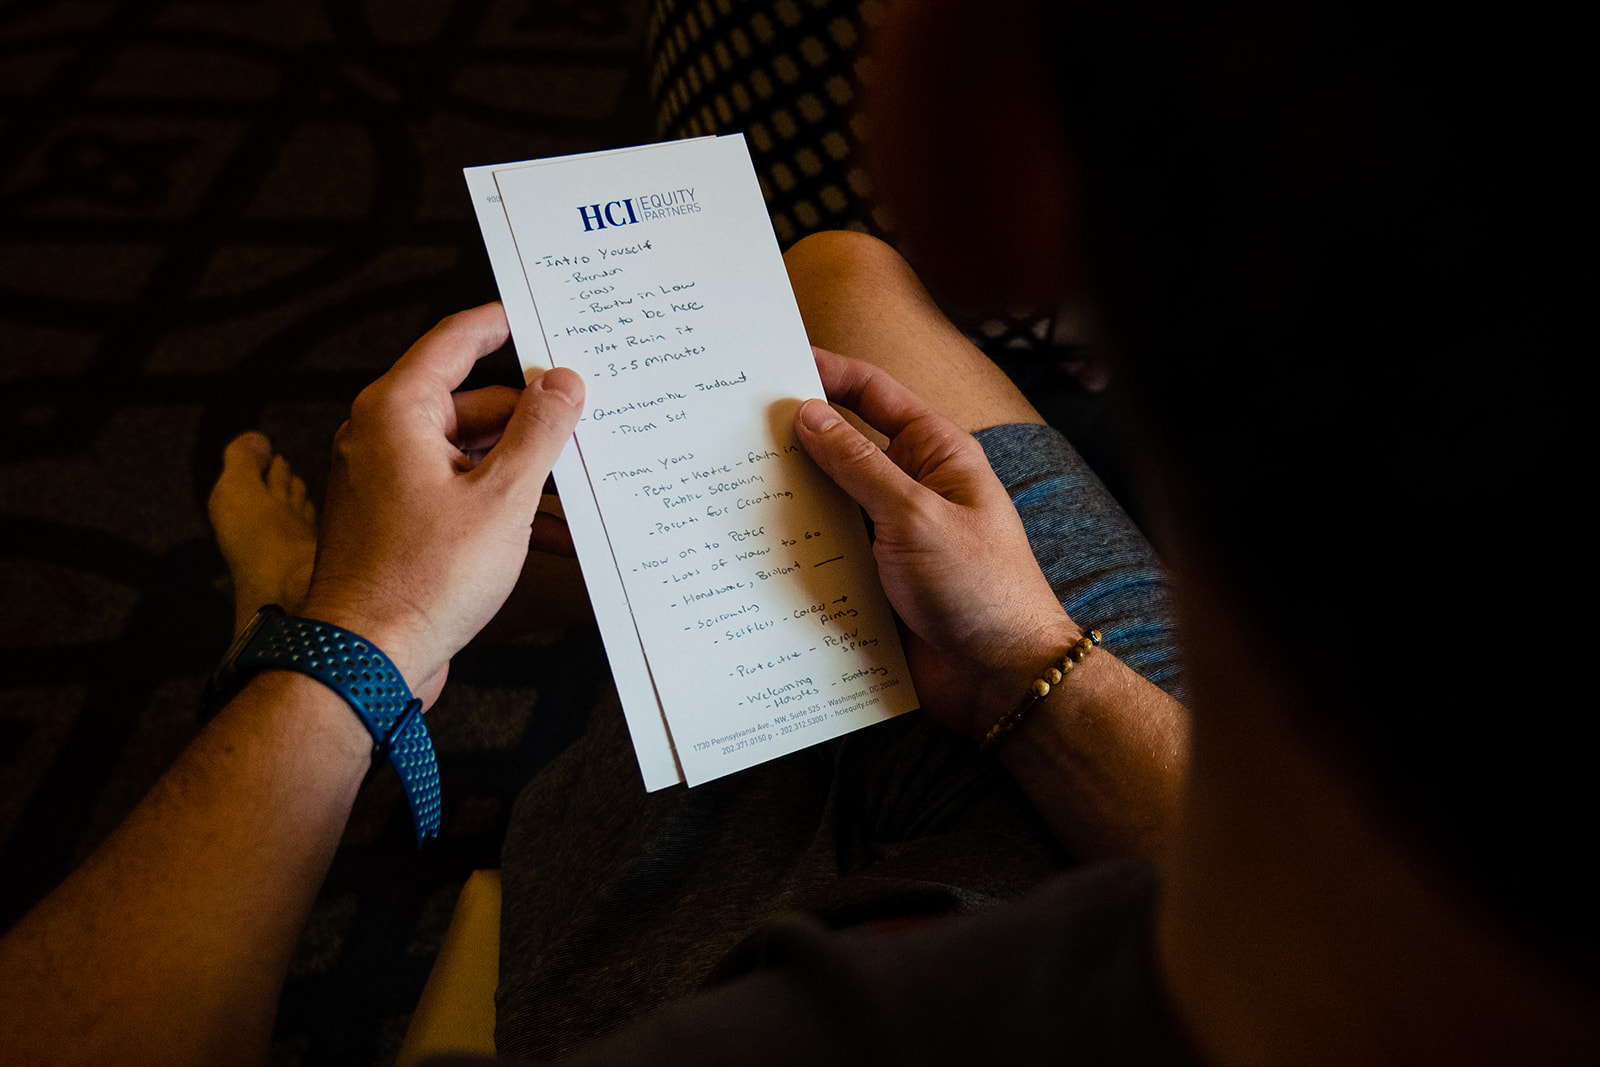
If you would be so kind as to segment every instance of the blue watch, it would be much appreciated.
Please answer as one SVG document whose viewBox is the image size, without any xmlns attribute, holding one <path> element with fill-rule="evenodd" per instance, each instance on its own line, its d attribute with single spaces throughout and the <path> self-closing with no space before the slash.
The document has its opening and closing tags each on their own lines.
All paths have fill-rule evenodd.
<svg viewBox="0 0 1600 1067">
<path fill-rule="evenodd" d="M 386 755 L 400 778 L 412 814 L 419 849 L 427 838 L 437 836 L 440 822 L 441 794 L 437 760 L 421 710 L 422 702 L 413 697 L 403 677 L 388 658 L 370 642 L 349 631 L 324 622 L 286 615 L 277 604 L 262 607 L 235 641 L 207 686 L 213 694 L 230 694 L 242 687 L 246 675 L 268 669 L 290 670 L 310 676 L 342 696 L 375 739 L 374 761 Z"/>
</svg>

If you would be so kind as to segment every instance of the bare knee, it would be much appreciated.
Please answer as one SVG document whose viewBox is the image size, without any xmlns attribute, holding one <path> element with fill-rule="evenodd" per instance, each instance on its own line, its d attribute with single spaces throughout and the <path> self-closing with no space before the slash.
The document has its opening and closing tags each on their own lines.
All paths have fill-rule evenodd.
<svg viewBox="0 0 1600 1067">
<path fill-rule="evenodd" d="M 909 265 L 891 246 L 871 236 L 847 231 L 832 231 L 811 235 L 790 248 L 784 260 L 811 343 L 882 367 L 940 411 L 971 431 L 1002 423 L 1042 421 L 1010 381 L 941 313 Z"/>
<path fill-rule="evenodd" d="M 785 262 L 791 269 L 856 271 L 897 267 L 905 270 L 904 261 L 893 247 L 875 236 L 848 230 L 829 230 L 810 234 L 793 245 L 784 255 Z"/>
<path fill-rule="evenodd" d="M 887 285 L 920 288 L 910 267 L 892 246 L 874 236 L 845 230 L 819 232 L 803 238 L 784 254 L 785 264 L 802 307 L 810 300 L 825 298 L 832 293 L 878 291 Z"/>
<path fill-rule="evenodd" d="M 944 322 L 914 272 L 896 250 L 878 238 L 850 231 L 825 231 L 808 236 L 793 246 L 783 257 L 805 325 L 813 343 L 842 352 L 848 338 L 861 343 L 885 331 L 892 322 L 897 333 L 911 320 L 928 327 Z"/>
</svg>

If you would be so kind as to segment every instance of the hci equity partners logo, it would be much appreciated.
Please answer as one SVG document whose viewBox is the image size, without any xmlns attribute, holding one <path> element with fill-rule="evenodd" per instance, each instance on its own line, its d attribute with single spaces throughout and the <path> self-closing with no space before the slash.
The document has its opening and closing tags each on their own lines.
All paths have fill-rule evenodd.
<svg viewBox="0 0 1600 1067">
<path fill-rule="evenodd" d="M 695 191 L 692 187 L 660 193 L 654 193 L 578 207 L 585 232 L 600 230 L 680 215 L 698 212 L 703 209 L 695 197 Z"/>
</svg>

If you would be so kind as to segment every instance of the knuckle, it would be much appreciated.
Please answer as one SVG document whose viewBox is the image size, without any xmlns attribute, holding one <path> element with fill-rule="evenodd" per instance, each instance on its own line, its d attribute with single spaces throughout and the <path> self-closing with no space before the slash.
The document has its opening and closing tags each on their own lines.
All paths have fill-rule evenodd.
<svg viewBox="0 0 1600 1067">
<path fill-rule="evenodd" d="M 353 448 L 355 432 L 349 419 L 342 423 L 334 434 L 332 452 L 336 461 L 343 461 L 347 460 Z"/>
<path fill-rule="evenodd" d="M 549 452 L 552 463 L 554 455 L 558 453 L 572 433 L 577 420 L 569 416 L 566 412 L 542 408 L 532 413 L 527 430 L 531 445 L 540 450 Z"/>
<path fill-rule="evenodd" d="M 352 402 L 350 420 L 358 426 L 381 421 L 385 418 L 389 395 L 388 375 L 371 383 L 361 390 Z"/>
<path fill-rule="evenodd" d="M 883 454 L 872 442 L 859 435 L 854 435 L 844 442 L 840 452 L 840 457 L 844 462 L 853 466 L 865 468 L 876 467 L 882 460 Z"/>
</svg>

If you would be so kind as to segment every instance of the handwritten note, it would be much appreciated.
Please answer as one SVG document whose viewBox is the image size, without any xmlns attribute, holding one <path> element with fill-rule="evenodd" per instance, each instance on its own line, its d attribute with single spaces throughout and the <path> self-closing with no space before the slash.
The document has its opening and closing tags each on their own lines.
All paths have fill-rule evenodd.
<svg viewBox="0 0 1600 1067">
<path fill-rule="evenodd" d="M 791 428 L 800 401 L 822 389 L 743 139 L 733 136 L 467 170 L 467 178 L 525 371 L 565 365 L 585 376 L 587 408 L 555 474 L 648 788 L 710 780 L 909 710 L 917 703 L 858 509 L 803 453 Z"/>
</svg>

